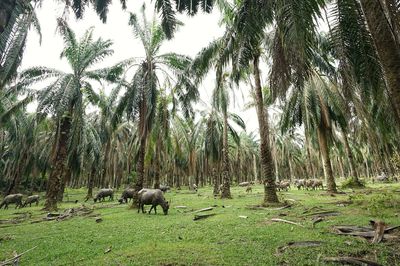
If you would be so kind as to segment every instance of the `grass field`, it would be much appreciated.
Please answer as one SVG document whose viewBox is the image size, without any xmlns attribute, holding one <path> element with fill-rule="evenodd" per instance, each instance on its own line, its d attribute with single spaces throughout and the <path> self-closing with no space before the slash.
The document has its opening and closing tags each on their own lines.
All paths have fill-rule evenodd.
<svg viewBox="0 0 400 266">
<path fill-rule="evenodd" d="M 254 186 L 252 194 L 246 194 L 243 188 L 236 187 L 232 188 L 234 198 L 230 200 L 214 199 L 211 194 L 212 188 L 200 188 L 198 194 L 193 194 L 186 189 L 168 192 L 165 197 L 170 201 L 171 207 L 168 215 L 164 216 L 159 205 L 157 215 L 140 213 L 126 205 L 118 205 L 117 201 L 93 204 L 89 203 L 85 205 L 93 209 L 96 217 L 101 217 L 103 221 L 97 224 L 93 216 L 74 217 L 64 221 L 48 221 L 37 223 L 30 223 L 46 216 L 46 213 L 40 210 L 44 201 L 37 207 L 29 207 L 15 210 L 13 205 L 7 210 L 0 210 L 0 262 L 13 257 L 13 251 L 19 253 L 37 247 L 21 256 L 20 265 L 331 265 L 323 261 L 324 257 L 341 256 L 351 256 L 360 257 L 376 261 L 383 265 L 400 265 L 399 241 L 395 241 L 372 244 L 360 238 L 334 235 L 329 228 L 334 225 L 354 225 L 367 226 L 370 220 L 383 220 L 390 225 L 400 225 L 400 184 L 371 187 L 356 191 L 346 190 L 344 195 L 330 196 L 321 191 L 299 191 L 293 189 L 288 192 L 281 192 L 280 197 L 293 205 L 289 208 L 278 210 L 274 207 L 255 209 L 247 208 L 261 203 L 263 193 L 262 186 Z M 69 190 L 66 200 L 79 203 L 63 203 L 60 210 L 80 206 L 85 194 L 85 190 Z M 312 217 L 307 214 L 321 210 L 340 212 L 338 216 L 326 217 L 312 229 Z M 322 241 L 321 246 L 311 247 L 291 247 L 278 250 L 290 241 Z M 213 210 L 205 213 L 215 213 L 216 215 L 203 220 L 193 221 L 193 211 L 216 205 Z M 271 218 L 280 218 L 303 224 L 305 228 L 289 224 L 271 222 Z M 8 223 L 12 219 L 25 216 L 27 211 L 30 218 L 16 224 Z M 345 205 L 331 202 L 352 200 L 353 204 Z M 186 209 L 176 209 L 180 205 L 188 206 Z"/>
</svg>

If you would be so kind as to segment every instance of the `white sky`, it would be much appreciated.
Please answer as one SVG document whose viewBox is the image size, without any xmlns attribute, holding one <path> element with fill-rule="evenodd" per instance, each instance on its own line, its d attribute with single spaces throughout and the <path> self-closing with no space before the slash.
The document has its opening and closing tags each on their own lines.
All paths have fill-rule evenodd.
<svg viewBox="0 0 400 266">
<path fill-rule="evenodd" d="M 94 37 L 97 38 L 101 36 L 104 39 L 111 39 L 113 42 L 114 55 L 106 59 L 101 65 L 110 65 L 131 57 L 140 57 L 145 54 L 139 41 L 134 37 L 131 26 L 128 25 L 129 16 L 129 12 L 131 12 L 139 14 L 141 7 L 145 1 L 147 6 L 146 11 L 149 21 L 153 14 L 154 7 L 150 0 L 142 0 L 128 1 L 128 8 L 126 12 L 122 10 L 119 1 L 115 0 L 109 9 L 107 23 L 103 24 L 91 7 L 86 9 L 83 20 L 76 20 L 72 11 L 66 19 L 79 38 L 89 27 L 94 26 Z M 21 68 L 24 69 L 34 66 L 45 66 L 65 71 L 69 71 L 68 65 L 65 59 L 60 60 L 60 54 L 63 47 L 63 42 L 60 36 L 56 31 L 56 18 L 62 16 L 64 9 L 63 5 L 54 1 L 43 1 L 42 7 L 36 11 L 42 28 L 42 42 L 40 46 L 39 41 L 39 36 L 33 31 L 29 32 L 27 44 Z M 212 14 L 199 14 L 193 17 L 182 15 L 178 17 L 185 24 L 175 35 L 174 39 L 165 43 L 161 48 L 161 52 L 174 52 L 194 57 L 203 47 L 207 46 L 210 42 L 223 34 L 223 28 L 219 27 L 218 23 L 219 17 L 219 12 L 216 8 Z M 243 102 L 242 93 L 237 90 L 235 104 L 231 103 L 230 110 L 240 115 L 246 123 L 248 132 L 257 130 L 258 126 L 256 114 L 254 109 L 243 111 Z M 202 102 L 210 103 L 212 91 L 215 86 L 212 73 L 199 88 Z M 248 95 L 246 88 L 243 88 L 243 95 Z"/>
</svg>

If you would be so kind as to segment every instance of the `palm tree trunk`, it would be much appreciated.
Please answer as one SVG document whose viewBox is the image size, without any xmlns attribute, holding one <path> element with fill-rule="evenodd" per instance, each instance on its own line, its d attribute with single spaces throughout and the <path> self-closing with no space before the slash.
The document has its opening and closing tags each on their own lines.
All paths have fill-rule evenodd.
<svg viewBox="0 0 400 266">
<path fill-rule="evenodd" d="M 307 169 L 308 175 L 315 179 L 316 178 L 314 166 L 312 160 L 310 148 L 311 145 L 309 139 L 308 131 L 306 130 L 306 126 L 304 127 L 305 129 L 304 133 L 305 135 L 305 144 L 308 161 L 307 165 Z"/>
<path fill-rule="evenodd" d="M 27 155 L 25 151 L 24 153 L 19 159 L 16 166 L 16 171 L 14 172 L 12 180 L 7 190 L 6 191 L 5 195 L 7 195 L 18 192 L 18 188 L 20 184 L 21 180 L 21 170 L 23 164 L 27 159 Z"/>
<path fill-rule="evenodd" d="M 67 157 L 68 153 L 67 149 L 68 139 L 71 128 L 71 117 L 65 117 L 61 119 L 59 127 L 59 135 L 57 139 L 55 150 L 55 154 L 53 158 L 52 168 L 50 174 L 47 187 L 46 196 L 46 201 L 44 206 L 44 210 L 50 211 L 57 210 L 57 197 L 60 190 L 62 181 L 66 178 L 67 170 Z"/>
<path fill-rule="evenodd" d="M 394 116 L 398 122 L 397 125 L 398 130 L 400 130 L 400 74 L 400 48 L 395 35 L 385 15 L 385 13 L 380 1 L 362 0 L 360 1 L 366 20 L 367 24 L 371 34 L 384 75 L 385 82 L 389 92 L 392 103 Z"/>
<path fill-rule="evenodd" d="M 0 34 L 3 33 L 3 32 L 8 25 L 11 15 L 14 9 L 16 4 L 16 0 L 2 0 L 0 3 Z"/>
<path fill-rule="evenodd" d="M 61 180 L 61 182 L 60 189 L 58 193 L 57 200 L 58 202 L 62 202 L 63 200 L 65 189 L 66 185 L 67 185 L 71 178 L 71 172 L 69 168 L 68 168 L 63 180 Z"/>
<path fill-rule="evenodd" d="M 327 191 L 332 193 L 336 193 L 337 191 L 336 185 L 333 174 L 332 169 L 331 162 L 329 154 L 329 151 L 327 137 L 327 130 L 323 123 L 321 122 L 318 127 L 318 137 L 321 154 L 322 157 L 323 167 L 325 178 L 327 182 Z"/>
<path fill-rule="evenodd" d="M 223 182 L 221 194 L 221 198 L 232 198 L 230 190 L 229 166 L 229 158 L 228 151 L 229 153 L 228 140 L 228 119 L 227 112 L 225 109 L 223 116 L 224 121 L 223 136 L 223 146 L 222 155 L 223 165 L 222 174 Z"/>
<path fill-rule="evenodd" d="M 218 172 L 216 168 L 215 163 L 212 164 L 214 164 L 212 170 L 212 174 L 213 190 L 213 194 L 214 196 L 219 194 L 219 190 L 218 177 Z"/>
<path fill-rule="evenodd" d="M 161 165 L 160 158 L 160 154 L 162 147 L 161 139 L 160 135 L 157 139 L 156 149 L 155 156 L 156 156 L 155 160 L 155 164 L 154 168 L 155 172 L 154 181 L 154 187 L 155 189 L 159 189 L 160 187 L 160 168 L 161 170 L 160 163 Z"/>
<path fill-rule="evenodd" d="M 275 146 L 273 156 L 274 158 L 275 177 L 275 181 L 278 182 L 279 180 L 279 170 L 278 161 L 276 147 Z"/>
<path fill-rule="evenodd" d="M 86 198 L 85 196 L 85 201 L 89 200 L 89 199 L 93 198 L 93 188 L 96 171 L 96 169 L 93 164 L 92 166 L 91 173 L 89 175 L 88 186 L 88 190 Z"/>
<path fill-rule="evenodd" d="M 101 174 L 101 176 L 99 182 L 99 186 L 102 187 L 105 181 L 107 174 L 109 174 L 109 161 L 111 145 L 110 140 L 111 139 L 107 140 L 104 150 L 103 167 Z"/>
<path fill-rule="evenodd" d="M 262 171 L 262 176 L 264 187 L 264 204 L 273 203 L 279 202 L 276 192 L 276 187 L 274 179 L 273 159 L 272 158 L 270 145 L 269 138 L 269 129 L 267 113 L 266 114 L 263 99 L 259 67 L 259 55 L 255 55 L 253 60 L 254 72 L 255 86 L 256 106 L 259 126 L 260 140 L 260 156 Z"/>
<path fill-rule="evenodd" d="M 292 164 L 290 156 L 288 156 L 287 159 L 288 159 L 288 163 L 289 169 L 288 168 L 289 172 L 289 179 L 291 183 L 293 179 L 293 171 Z"/>
<path fill-rule="evenodd" d="M 351 178 L 352 178 L 354 183 L 361 184 L 359 181 L 359 178 L 358 173 L 356 170 L 355 164 L 354 161 L 353 154 L 349 145 L 346 130 L 342 128 L 342 133 L 344 142 L 345 150 L 346 151 L 349 163 L 350 171 Z"/>
<path fill-rule="evenodd" d="M 144 173 L 145 171 L 144 166 L 146 147 L 147 134 L 146 123 L 146 104 L 144 95 L 143 94 L 140 106 L 139 117 L 139 125 L 138 123 L 139 131 L 139 137 L 140 141 L 139 145 L 138 158 L 136 166 L 136 182 L 134 186 L 135 192 L 133 196 L 133 199 L 132 206 L 137 206 L 138 194 L 137 194 L 143 187 L 144 177 Z"/>
</svg>

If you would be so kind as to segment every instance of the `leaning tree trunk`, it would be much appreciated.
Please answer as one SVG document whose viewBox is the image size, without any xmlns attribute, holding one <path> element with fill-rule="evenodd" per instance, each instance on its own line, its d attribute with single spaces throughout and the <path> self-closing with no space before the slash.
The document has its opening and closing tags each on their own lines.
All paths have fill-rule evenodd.
<svg viewBox="0 0 400 266">
<path fill-rule="evenodd" d="M 57 197 L 61 187 L 61 181 L 65 180 L 67 172 L 67 160 L 68 150 L 67 152 L 68 139 L 71 128 L 71 117 L 65 117 L 61 119 L 59 127 L 59 132 L 54 153 L 55 151 L 52 162 L 52 169 L 51 169 L 47 187 L 46 197 L 46 201 L 44 206 L 44 210 L 50 211 L 57 210 Z"/>
<path fill-rule="evenodd" d="M 136 178 L 137 176 L 136 182 L 134 186 L 135 194 L 134 192 L 132 206 L 136 206 L 138 202 L 138 193 L 143 187 L 144 178 L 144 174 L 145 168 L 144 170 L 145 155 L 146 147 L 147 131 L 145 123 L 146 119 L 146 104 L 143 96 L 140 109 L 139 118 L 139 135 L 140 141 L 139 145 L 138 158 L 136 166 Z"/>
<path fill-rule="evenodd" d="M 393 112 L 397 122 L 400 121 L 400 47 L 396 40 L 396 37 L 385 15 L 384 10 L 379 0 L 361 0 L 360 2 L 370 32 L 377 52 L 384 75 L 384 79 L 389 92 L 393 108 Z M 400 123 L 397 123 L 397 128 L 400 132 Z"/>
<path fill-rule="evenodd" d="M 266 111 L 264 105 L 262 92 L 260 75 L 259 66 L 259 55 L 255 55 L 253 60 L 254 72 L 255 86 L 256 106 L 259 126 L 260 140 L 260 157 L 262 172 L 262 176 L 264 187 L 264 204 L 273 203 L 278 203 L 279 201 L 276 192 L 276 187 L 274 179 L 273 159 L 272 158 L 270 145 L 269 138 L 269 130 L 268 119 Z"/>
<path fill-rule="evenodd" d="M 224 118 L 223 139 L 223 143 L 222 158 L 223 162 L 222 171 L 222 185 L 221 198 L 232 198 L 230 190 L 229 166 L 229 161 L 228 148 L 229 150 L 228 141 L 228 122 L 227 113 L 225 109 L 224 114 Z"/>
<path fill-rule="evenodd" d="M 337 191 L 336 185 L 333 174 L 329 152 L 327 136 L 328 132 L 326 127 L 322 121 L 321 122 L 318 127 L 318 135 L 319 145 L 322 157 L 323 167 L 325 178 L 327 182 L 327 191 L 332 193 L 336 193 Z"/>
</svg>

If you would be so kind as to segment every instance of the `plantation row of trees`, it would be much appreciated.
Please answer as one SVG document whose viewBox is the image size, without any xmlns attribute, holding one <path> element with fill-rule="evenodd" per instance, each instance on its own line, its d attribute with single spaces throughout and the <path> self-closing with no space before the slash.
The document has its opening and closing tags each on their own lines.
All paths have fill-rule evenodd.
<svg viewBox="0 0 400 266">
<path fill-rule="evenodd" d="M 113 54 L 111 40 L 93 39 L 93 29 L 89 29 L 79 41 L 64 19 L 58 19 L 58 30 L 65 43 L 60 56 L 67 59 L 71 69 L 67 73 L 41 66 L 17 72 L 22 57 L 28 29 L 33 26 L 40 32 L 40 25 L 35 14 L 36 1 L 8 0 L 0 3 L 0 187 L 8 194 L 26 189 L 30 190 L 47 189 L 45 209 L 56 209 L 66 187 L 88 187 L 88 197 L 92 196 L 94 187 L 117 187 L 130 185 L 138 191 L 144 186 L 157 188 L 162 182 L 178 187 L 185 185 L 214 185 L 214 193 L 222 183 L 221 197 L 230 199 L 230 184 L 259 179 L 265 190 L 264 203 L 278 202 L 275 185 L 276 179 L 325 178 L 328 192 L 337 192 L 335 177 L 349 177 L 354 184 L 361 185 L 359 178 L 370 178 L 382 172 L 394 177 L 399 172 L 400 96 L 399 2 L 392 0 L 362 1 L 352 0 L 279 0 L 155 1 L 155 7 L 161 16 L 161 22 L 145 20 L 143 9 L 141 15 L 131 14 L 129 22 L 143 47 L 143 58 L 128 59 L 108 68 L 95 68 L 97 64 Z M 225 33 L 199 52 L 194 59 L 173 52 L 161 54 L 160 47 L 179 27 L 174 12 L 186 12 L 193 15 L 200 11 L 210 12 L 214 6 L 219 8 Z M 231 112 L 230 101 L 237 86 L 248 89 L 247 108 L 256 108 L 259 131 L 248 133 L 240 116 Z M 209 108 L 194 113 L 193 106 L 199 99 L 198 87 L 209 73 L 216 76 Z M 88 1 L 68 1 L 78 18 L 83 14 Z M 94 7 L 105 22 L 108 1 L 96 1 Z M 39 104 L 35 113 L 27 113 L 24 106 L 33 100 Z M 321 32 L 317 23 L 327 23 L 328 32 Z"/>
</svg>

